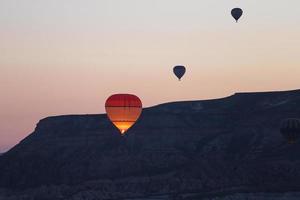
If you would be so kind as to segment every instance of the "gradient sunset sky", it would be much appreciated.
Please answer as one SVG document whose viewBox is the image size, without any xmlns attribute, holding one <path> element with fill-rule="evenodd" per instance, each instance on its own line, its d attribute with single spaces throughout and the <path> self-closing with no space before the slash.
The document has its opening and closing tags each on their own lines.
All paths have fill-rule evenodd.
<svg viewBox="0 0 300 200">
<path fill-rule="evenodd" d="M 0 0 L 0 152 L 7 150 L 33 131 L 39 119 L 52 115 L 104 113 L 105 98 L 114 93 L 133 93 L 141 98 L 145 107 L 171 101 L 206 99 L 224 97 L 236 92 L 255 91 L 287 90 L 300 88 L 300 0 L 294 0 L 89 0 Z M 187 72 L 182 81 L 178 82 L 172 72 L 172 67 L 177 64 L 187 65 Z M 245 14 L 237 25 L 230 15 L 230 10 L 235 7 L 242 7 Z"/>
</svg>

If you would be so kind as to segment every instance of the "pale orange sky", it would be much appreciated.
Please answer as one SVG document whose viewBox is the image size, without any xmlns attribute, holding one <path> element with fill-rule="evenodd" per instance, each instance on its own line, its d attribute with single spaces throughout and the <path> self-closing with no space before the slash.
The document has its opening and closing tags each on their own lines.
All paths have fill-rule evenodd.
<svg viewBox="0 0 300 200">
<path fill-rule="evenodd" d="M 103 113 L 105 98 L 114 93 L 132 93 L 138 95 L 142 100 L 145 107 L 171 101 L 205 99 L 228 96 L 235 92 L 248 91 L 288 90 L 299 88 L 300 62 L 300 29 L 299 0 L 278 1 L 270 0 L 259 1 L 251 0 L 230 0 L 226 1 L 212 0 L 153 0 L 149 1 L 143 0 L 28 0 L 24 1 L 12 0 L 2 0 L 0 4 L 0 131 L 0 151 L 7 150 L 33 131 L 38 120 L 48 116 L 70 114 L 84 114 Z M 172 72 L 172 67 L 177 64 L 184 64 L 188 70 L 182 81 L 178 82 Z M 237 6 L 243 8 L 245 13 L 237 25 L 230 15 L 230 9 Z"/>
</svg>

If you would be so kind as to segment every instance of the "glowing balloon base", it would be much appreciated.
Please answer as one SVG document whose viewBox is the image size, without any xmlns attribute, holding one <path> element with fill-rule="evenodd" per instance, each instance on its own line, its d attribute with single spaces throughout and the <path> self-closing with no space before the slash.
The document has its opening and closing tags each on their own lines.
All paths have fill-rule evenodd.
<svg viewBox="0 0 300 200">
<path fill-rule="evenodd" d="M 122 135 L 126 135 L 125 134 L 129 128 L 133 126 L 135 122 L 131 122 L 123 121 L 121 122 L 113 122 L 113 123 L 119 130 Z"/>
</svg>

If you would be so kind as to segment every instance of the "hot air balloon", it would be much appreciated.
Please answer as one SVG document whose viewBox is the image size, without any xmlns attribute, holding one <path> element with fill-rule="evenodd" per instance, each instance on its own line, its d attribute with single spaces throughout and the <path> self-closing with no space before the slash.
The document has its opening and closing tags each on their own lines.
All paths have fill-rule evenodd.
<svg viewBox="0 0 300 200">
<path fill-rule="evenodd" d="M 231 14 L 236 21 L 237 23 L 238 21 L 243 14 L 243 10 L 240 8 L 235 8 L 231 10 Z"/>
<path fill-rule="evenodd" d="M 105 105 L 106 112 L 108 116 L 108 117 L 112 122 L 120 131 L 123 136 L 127 130 L 132 126 L 133 126 L 138 119 L 142 111 L 142 103 L 140 99 L 136 96 L 131 94 L 114 94 L 107 99 Z"/>
<path fill-rule="evenodd" d="M 300 120 L 298 119 L 293 118 L 289 118 L 282 121 L 281 124 L 280 131 L 283 136 L 287 139 L 289 144 L 291 144 L 295 143 L 298 138 L 299 138 L 300 134 Z"/>
<path fill-rule="evenodd" d="M 174 75 L 175 74 L 179 80 L 179 82 L 184 75 L 186 71 L 186 68 L 184 66 L 180 65 L 176 66 L 173 68 Z"/>
</svg>

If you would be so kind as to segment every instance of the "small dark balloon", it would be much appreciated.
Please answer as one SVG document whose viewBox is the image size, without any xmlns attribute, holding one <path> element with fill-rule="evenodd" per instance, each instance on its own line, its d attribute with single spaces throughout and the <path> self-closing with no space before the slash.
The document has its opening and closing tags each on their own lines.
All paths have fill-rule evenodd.
<svg viewBox="0 0 300 200">
<path fill-rule="evenodd" d="M 186 68 L 184 66 L 180 65 L 176 66 L 173 68 L 173 71 L 176 76 L 179 80 L 179 82 L 184 75 L 186 71 Z"/>
<path fill-rule="evenodd" d="M 231 10 L 231 14 L 232 16 L 236 21 L 237 23 L 238 21 L 243 14 L 243 10 L 240 8 L 235 8 Z"/>
<path fill-rule="evenodd" d="M 289 144 L 291 144 L 295 143 L 298 138 L 299 138 L 300 134 L 300 119 L 290 118 L 283 120 L 281 123 L 280 131 L 282 135 L 286 138 Z"/>
</svg>

